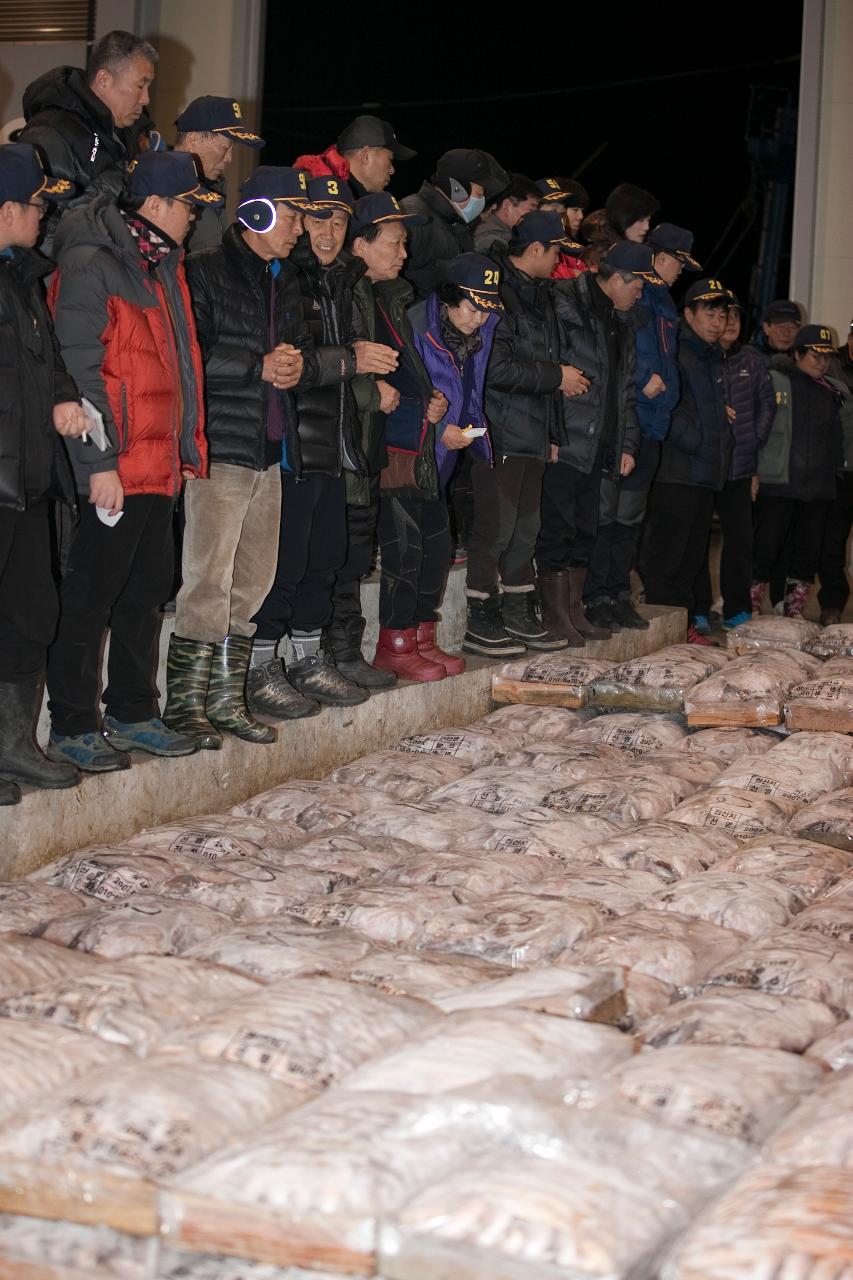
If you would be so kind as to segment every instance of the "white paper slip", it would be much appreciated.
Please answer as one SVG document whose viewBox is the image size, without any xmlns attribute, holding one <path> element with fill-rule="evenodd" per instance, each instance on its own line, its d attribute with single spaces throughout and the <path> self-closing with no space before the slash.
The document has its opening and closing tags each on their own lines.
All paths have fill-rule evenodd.
<svg viewBox="0 0 853 1280">
<path fill-rule="evenodd" d="M 123 510 L 118 511 L 115 515 L 110 514 L 110 509 L 96 506 L 96 515 L 101 522 L 111 527 L 117 524 L 123 514 Z"/>
<path fill-rule="evenodd" d="M 88 437 L 102 452 L 106 450 L 108 442 L 102 414 L 87 398 L 81 397 L 81 403 L 89 425 L 84 436 L 84 441 Z"/>
</svg>

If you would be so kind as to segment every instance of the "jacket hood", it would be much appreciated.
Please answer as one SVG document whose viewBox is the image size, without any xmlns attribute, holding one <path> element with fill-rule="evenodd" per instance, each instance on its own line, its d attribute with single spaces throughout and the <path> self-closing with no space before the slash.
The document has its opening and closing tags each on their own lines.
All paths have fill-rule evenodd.
<svg viewBox="0 0 853 1280">
<path fill-rule="evenodd" d="M 109 248 L 114 251 L 136 254 L 135 244 L 116 202 L 109 195 L 103 195 L 88 203 L 66 213 L 60 221 L 54 242 L 53 253 L 57 260 L 66 250 L 88 246 Z"/>
<path fill-rule="evenodd" d="M 91 90 L 85 80 L 84 72 L 79 67 L 61 66 L 45 73 L 28 86 L 23 97 L 24 116 L 29 121 L 37 114 L 48 109 L 58 109 L 75 113 L 88 123 L 96 123 L 103 132 L 111 132 L 116 128 L 110 110 Z"/>
<path fill-rule="evenodd" d="M 771 359 L 768 367 L 772 370 L 783 373 L 789 376 L 793 373 L 798 372 L 795 362 L 790 356 L 784 353 L 777 353 Z"/>
</svg>

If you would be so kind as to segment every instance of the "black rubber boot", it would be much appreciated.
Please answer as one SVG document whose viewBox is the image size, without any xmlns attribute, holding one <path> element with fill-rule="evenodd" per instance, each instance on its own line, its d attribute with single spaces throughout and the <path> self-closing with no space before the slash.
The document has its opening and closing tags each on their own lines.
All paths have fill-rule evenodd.
<svg viewBox="0 0 853 1280">
<path fill-rule="evenodd" d="M 21 792 L 19 787 L 14 783 L 10 782 L 0 781 L 0 806 L 9 806 L 17 804 L 21 802 Z"/>
<path fill-rule="evenodd" d="M 585 643 L 583 635 L 574 627 L 570 615 L 569 579 L 567 570 L 539 573 L 539 588 L 540 592 L 543 624 L 554 634 L 564 636 L 571 647 L 583 647 Z"/>
<path fill-rule="evenodd" d="M 573 626 L 584 636 L 585 640 L 605 640 L 611 638 L 612 632 L 609 628 L 597 626 L 588 620 L 583 601 L 583 594 L 588 570 L 584 567 L 573 567 L 568 570 L 570 605 L 570 616 Z"/>
<path fill-rule="evenodd" d="M 462 647 L 464 651 L 491 658 L 508 658 L 522 656 L 526 651 L 526 645 L 510 635 L 504 624 L 501 613 L 501 601 L 498 595 L 486 598 L 469 595 L 467 599 L 467 625 Z"/>
<path fill-rule="evenodd" d="M 249 637 L 229 636 L 214 646 L 209 684 L 205 704 L 206 717 L 214 727 L 248 741 L 263 744 L 276 742 L 277 730 L 254 719 L 246 703 L 246 677 L 252 642 Z"/>
<path fill-rule="evenodd" d="M 367 662 L 361 650 L 361 641 L 364 629 L 364 620 L 360 617 L 339 621 L 333 620 L 324 633 L 324 647 L 329 659 L 345 679 L 358 686 L 369 690 L 390 688 L 397 683 L 396 672 L 377 669 Z"/>
<path fill-rule="evenodd" d="M 502 615 L 505 626 L 510 635 L 521 641 L 530 649 L 541 651 L 557 651 L 567 647 L 568 641 L 565 636 L 553 632 L 543 625 L 537 614 L 535 590 L 531 587 L 530 591 L 518 592 L 505 592 L 502 599 Z"/>
<path fill-rule="evenodd" d="M 41 678 L 33 677 L 25 681 L 0 683 L 0 779 L 43 789 L 62 789 L 77 785 L 81 779 L 79 771 L 72 763 L 50 761 L 36 745 L 34 738 L 34 726 L 40 703 Z M 15 799 L 6 803 L 18 803 Z"/>
<path fill-rule="evenodd" d="M 204 713 L 214 651 L 213 643 L 190 640 L 173 635 L 170 640 L 167 661 L 167 701 L 162 718 L 167 727 L 194 739 L 199 749 L 216 750 L 222 747 L 222 738 Z"/>
<path fill-rule="evenodd" d="M 319 702 L 304 696 L 295 689 L 287 679 L 282 660 L 277 658 L 256 667 L 250 667 L 247 673 L 246 687 L 248 704 L 251 712 L 277 719 L 298 719 L 317 715 L 321 709 Z"/>
</svg>

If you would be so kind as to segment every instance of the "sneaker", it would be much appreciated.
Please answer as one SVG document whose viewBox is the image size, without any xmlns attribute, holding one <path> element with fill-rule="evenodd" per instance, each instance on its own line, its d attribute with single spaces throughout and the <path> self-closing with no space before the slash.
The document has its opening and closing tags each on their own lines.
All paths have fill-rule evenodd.
<svg viewBox="0 0 853 1280">
<path fill-rule="evenodd" d="M 295 719 L 309 717 L 320 713 L 321 707 L 317 701 L 305 697 L 294 689 L 287 679 L 281 659 L 274 659 L 257 667 L 250 667 L 247 673 L 246 686 L 247 703 L 253 714 L 266 716 L 276 719 Z"/>
<path fill-rule="evenodd" d="M 743 611 L 728 619 L 724 619 L 722 624 L 724 629 L 731 630 L 752 620 L 752 612 Z"/>
<path fill-rule="evenodd" d="M 131 764 L 130 757 L 123 751 L 106 745 L 103 737 L 97 731 L 76 735 L 59 735 L 52 731 L 45 753 L 49 759 L 58 762 L 70 762 L 86 772 L 106 772 L 127 769 Z"/>
<path fill-rule="evenodd" d="M 710 635 L 712 627 L 708 615 L 695 615 L 693 622 L 693 628 L 701 635 Z"/>
<path fill-rule="evenodd" d="M 336 667 L 327 662 L 321 654 L 304 658 L 297 662 L 291 663 L 287 673 L 287 677 L 292 686 L 301 694 L 322 704 L 336 706 L 351 706 L 360 704 L 368 700 L 370 695 L 368 690 L 360 687 L 345 678 Z"/>
<path fill-rule="evenodd" d="M 712 646 L 713 642 L 710 639 L 698 632 L 694 625 L 688 626 L 687 637 L 687 643 L 705 646 Z"/>
<path fill-rule="evenodd" d="M 167 757 L 179 757 L 193 754 L 198 748 L 195 738 L 169 729 L 160 718 L 153 718 L 140 722 L 125 723 L 107 715 L 102 721 L 102 736 L 114 749 L 125 751 L 139 750 L 153 755 Z"/>
</svg>

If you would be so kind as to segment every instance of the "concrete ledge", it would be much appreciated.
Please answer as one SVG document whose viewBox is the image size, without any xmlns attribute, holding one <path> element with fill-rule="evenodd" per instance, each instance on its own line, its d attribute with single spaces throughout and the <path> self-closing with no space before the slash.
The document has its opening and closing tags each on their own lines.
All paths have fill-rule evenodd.
<svg viewBox="0 0 853 1280">
<path fill-rule="evenodd" d="M 640 605 L 637 611 L 650 622 L 648 630 L 622 630 L 613 634 L 608 641 L 590 641 L 585 646 L 562 651 L 568 654 L 617 662 L 623 662 L 633 658 L 645 656 L 667 646 L 687 642 L 687 611 L 683 609 Z"/>
</svg>

